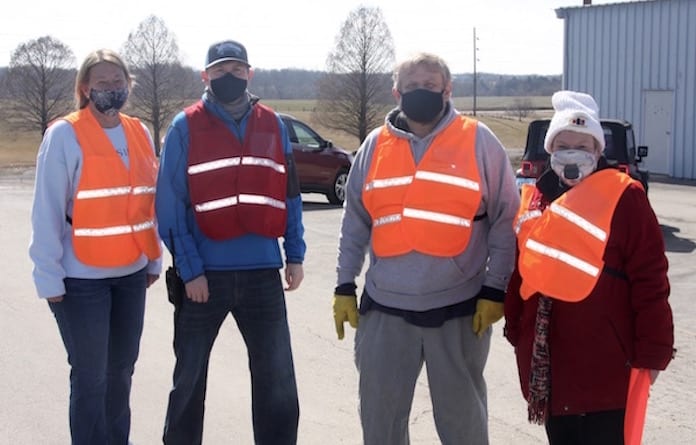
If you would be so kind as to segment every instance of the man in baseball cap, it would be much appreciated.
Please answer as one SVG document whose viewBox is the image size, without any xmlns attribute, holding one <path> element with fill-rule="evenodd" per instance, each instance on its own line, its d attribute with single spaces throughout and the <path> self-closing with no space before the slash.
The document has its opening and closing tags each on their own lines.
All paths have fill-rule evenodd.
<svg viewBox="0 0 696 445">
<path fill-rule="evenodd" d="M 227 40 L 210 45 L 201 78 L 206 88 L 200 101 L 186 108 L 175 117 L 168 131 L 160 163 L 155 204 L 159 230 L 167 238 L 165 242 L 184 286 L 184 297 L 175 305 L 174 348 L 176 359 L 163 436 L 164 445 L 202 444 L 208 364 L 220 327 L 229 313 L 234 317 L 247 348 L 252 390 L 251 410 L 255 444 L 295 445 L 297 441 L 299 406 L 284 292 L 296 290 L 304 278 L 303 263 L 306 247 L 303 237 L 302 202 L 289 134 L 279 115 L 246 89 L 252 74 L 245 47 L 236 41 Z"/>
</svg>

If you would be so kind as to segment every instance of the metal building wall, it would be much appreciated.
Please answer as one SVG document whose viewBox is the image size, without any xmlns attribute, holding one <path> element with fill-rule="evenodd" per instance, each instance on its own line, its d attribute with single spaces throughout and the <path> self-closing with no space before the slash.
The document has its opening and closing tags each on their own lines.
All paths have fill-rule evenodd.
<svg viewBox="0 0 696 445">
<path fill-rule="evenodd" d="M 677 178 L 696 179 L 696 0 L 654 0 L 557 9 L 557 16 L 564 20 L 564 65 L 563 88 L 589 92 L 598 100 L 601 117 L 624 118 L 634 123 L 638 145 L 645 139 L 643 120 L 643 92 L 650 90 L 673 90 L 670 175 Z"/>
</svg>

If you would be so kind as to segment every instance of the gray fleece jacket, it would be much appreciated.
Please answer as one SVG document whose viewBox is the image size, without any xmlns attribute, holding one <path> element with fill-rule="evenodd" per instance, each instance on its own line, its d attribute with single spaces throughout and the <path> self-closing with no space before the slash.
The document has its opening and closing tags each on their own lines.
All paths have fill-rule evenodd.
<svg viewBox="0 0 696 445">
<path fill-rule="evenodd" d="M 369 265 L 364 277 L 365 289 L 376 303 L 403 310 L 423 311 L 455 304 L 475 297 L 484 285 L 501 291 L 505 289 L 514 266 L 516 246 L 512 223 L 519 206 L 519 196 L 509 159 L 501 143 L 488 127 L 478 122 L 475 148 L 482 189 L 482 199 L 477 215 L 487 214 L 486 218 L 474 222 L 470 241 L 464 252 L 452 258 L 437 257 L 415 252 L 393 257 L 377 257 L 370 246 L 372 221 L 362 201 L 362 192 L 381 127 L 373 130 L 359 148 L 349 175 L 342 219 L 338 253 L 337 284 L 352 283 L 361 274 L 366 254 L 369 250 Z M 436 135 L 459 115 L 450 101 L 447 113 L 430 134 L 422 138 L 396 128 L 393 123 L 398 113 L 395 109 L 385 118 L 385 126 L 397 137 L 408 139 L 415 162 L 419 163 Z"/>
</svg>

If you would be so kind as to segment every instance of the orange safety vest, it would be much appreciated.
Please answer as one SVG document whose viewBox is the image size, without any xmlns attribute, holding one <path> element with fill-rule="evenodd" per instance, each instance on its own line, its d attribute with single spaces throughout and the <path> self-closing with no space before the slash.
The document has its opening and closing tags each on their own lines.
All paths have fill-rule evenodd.
<svg viewBox="0 0 696 445">
<path fill-rule="evenodd" d="M 243 141 L 239 141 L 224 123 L 204 109 L 203 101 L 199 102 L 185 109 L 188 124 L 190 141 L 187 172 L 190 195 L 196 221 L 202 232 L 212 239 L 225 240 L 251 233 L 267 237 L 276 238 L 284 235 L 287 224 L 287 211 L 286 207 L 287 187 L 286 157 L 277 116 L 273 110 L 258 103 L 253 106 L 245 129 Z"/>
<path fill-rule="evenodd" d="M 604 267 L 603 258 L 610 232 L 613 215 L 619 200 L 625 190 L 634 180 L 627 175 L 614 169 L 606 169 L 595 173 L 570 189 L 549 205 L 540 216 L 523 219 L 530 214 L 529 210 L 532 193 L 522 194 L 522 202 L 515 223 L 518 234 L 519 257 L 518 266 L 522 281 L 520 292 L 523 299 L 528 299 L 536 292 L 567 302 L 579 302 L 588 296 L 595 286 Z"/>
<path fill-rule="evenodd" d="M 535 185 L 529 184 L 523 184 L 520 191 L 521 198 L 519 211 L 513 223 L 513 227 L 517 237 L 518 246 L 518 250 L 521 251 L 523 242 L 528 237 L 529 233 L 543 213 L 542 200 L 541 192 L 537 189 Z M 534 291 L 527 282 L 522 281 L 520 287 L 520 295 L 532 295 Z"/>
<path fill-rule="evenodd" d="M 529 184 L 523 184 L 520 190 L 520 205 L 519 210 L 513 223 L 513 227 L 518 239 L 518 247 L 520 239 L 526 239 L 529 232 L 534 225 L 536 219 L 542 216 L 543 210 L 540 206 L 541 202 L 541 192 L 537 189 L 535 185 Z"/>
<path fill-rule="evenodd" d="M 128 170 L 101 126 L 87 107 L 64 117 L 73 127 L 82 152 L 83 162 L 80 180 L 74 198 L 72 221 L 73 232 L 72 239 L 76 257 L 85 264 L 101 267 L 119 267 L 133 264 L 143 253 L 152 261 L 161 255 L 161 248 L 155 225 L 154 199 L 157 170 L 157 162 L 149 140 L 139 120 L 121 114 L 120 118 L 127 141 L 130 166 Z"/>
<path fill-rule="evenodd" d="M 379 135 L 363 190 L 363 202 L 372 219 L 372 248 L 378 256 L 386 257 L 399 255 L 414 251 L 434 256 L 449 257 L 460 254 L 467 246 L 471 235 L 473 221 L 482 199 L 480 180 L 475 153 L 477 121 L 461 116 L 451 123 L 437 135 L 421 161 L 416 165 L 407 139 L 394 136 L 385 127 Z"/>
</svg>

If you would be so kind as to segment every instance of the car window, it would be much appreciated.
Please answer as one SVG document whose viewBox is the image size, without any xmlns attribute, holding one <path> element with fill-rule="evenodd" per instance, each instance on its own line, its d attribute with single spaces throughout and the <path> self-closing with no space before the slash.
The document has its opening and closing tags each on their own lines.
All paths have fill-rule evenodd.
<svg viewBox="0 0 696 445">
<path fill-rule="evenodd" d="M 294 128 L 293 123 L 290 119 L 283 117 L 282 119 L 287 129 L 291 143 L 298 143 L 298 141 Z"/>
<path fill-rule="evenodd" d="M 322 139 L 312 129 L 300 122 L 296 121 L 292 121 L 292 123 L 297 140 L 298 143 L 307 146 L 311 148 L 320 148 L 322 145 Z"/>
<path fill-rule="evenodd" d="M 537 136 L 537 140 L 534 145 L 535 149 L 536 149 L 537 155 L 542 155 L 534 158 L 532 159 L 536 159 L 539 157 L 543 159 L 545 158 L 547 154 L 545 148 L 545 137 L 548 130 L 549 122 L 546 122 L 543 128 L 538 132 Z"/>
<path fill-rule="evenodd" d="M 634 135 L 633 131 L 627 131 L 626 142 L 627 146 L 628 158 L 630 160 L 632 160 L 636 158 L 636 151 L 634 139 Z"/>
<path fill-rule="evenodd" d="M 603 153 L 606 158 L 611 159 L 616 159 L 617 157 L 614 151 L 615 147 L 614 148 L 614 143 L 613 136 L 611 128 L 606 128 L 606 126 L 603 130 L 604 131 L 605 147 Z"/>
</svg>

